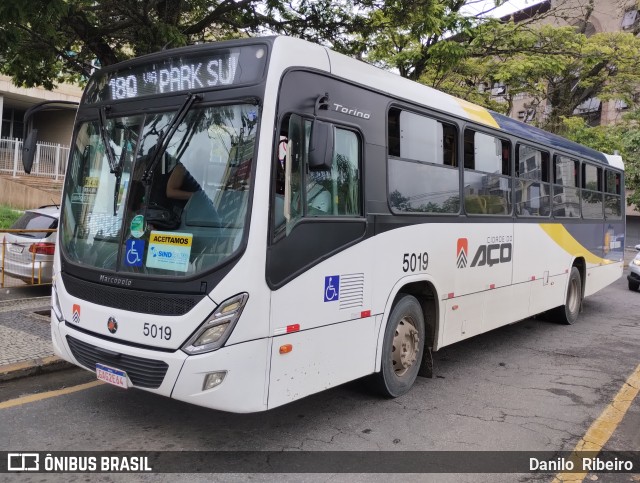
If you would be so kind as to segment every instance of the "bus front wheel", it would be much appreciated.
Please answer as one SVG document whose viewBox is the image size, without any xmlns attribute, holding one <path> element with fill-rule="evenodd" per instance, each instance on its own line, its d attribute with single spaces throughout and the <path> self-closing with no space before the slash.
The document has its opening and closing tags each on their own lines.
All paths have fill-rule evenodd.
<svg viewBox="0 0 640 483">
<path fill-rule="evenodd" d="M 410 295 L 403 295 L 394 306 L 389 317 L 385 331 L 382 350 L 381 369 L 379 373 L 374 374 L 374 384 L 377 390 L 385 396 L 395 398 L 408 392 L 414 383 L 418 374 L 424 348 L 425 338 L 425 329 L 424 316 L 421 305 L 416 298 Z"/>
<path fill-rule="evenodd" d="M 558 322 L 569 325 L 573 324 L 577 320 L 582 301 L 582 284 L 580 272 L 577 267 L 573 266 L 570 273 L 566 297 L 566 301 L 564 305 L 556 308 L 554 311 L 554 315 Z"/>
</svg>

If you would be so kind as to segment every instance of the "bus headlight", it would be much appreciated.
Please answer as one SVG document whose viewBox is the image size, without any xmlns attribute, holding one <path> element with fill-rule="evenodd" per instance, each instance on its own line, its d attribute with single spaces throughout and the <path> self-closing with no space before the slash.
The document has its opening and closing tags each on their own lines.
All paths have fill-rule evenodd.
<svg viewBox="0 0 640 483">
<path fill-rule="evenodd" d="M 204 322 L 182 348 L 183 351 L 190 355 L 194 355 L 216 350 L 226 342 L 239 318 L 248 299 L 248 293 L 243 293 L 228 299 L 218 306 L 211 316 Z"/>
</svg>

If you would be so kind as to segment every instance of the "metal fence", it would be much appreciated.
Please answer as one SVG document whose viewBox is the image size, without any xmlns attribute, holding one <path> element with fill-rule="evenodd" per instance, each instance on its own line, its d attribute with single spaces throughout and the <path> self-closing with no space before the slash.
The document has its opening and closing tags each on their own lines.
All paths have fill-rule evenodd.
<svg viewBox="0 0 640 483">
<path fill-rule="evenodd" d="M 15 287 L 29 285 L 46 285 L 52 282 L 54 252 L 56 248 L 55 239 L 56 241 L 55 229 L 6 229 L 1 231 L 2 243 L 0 250 L 0 288 Z"/>
<path fill-rule="evenodd" d="M 37 144 L 31 175 L 50 178 L 58 180 L 63 178 L 66 170 L 66 163 L 69 153 L 69 147 L 53 143 L 41 142 Z M 22 149 L 23 141 L 19 139 L 2 138 L 0 141 L 0 173 L 5 174 L 10 174 L 14 177 L 24 173 L 22 165 Z"/>
</svg>

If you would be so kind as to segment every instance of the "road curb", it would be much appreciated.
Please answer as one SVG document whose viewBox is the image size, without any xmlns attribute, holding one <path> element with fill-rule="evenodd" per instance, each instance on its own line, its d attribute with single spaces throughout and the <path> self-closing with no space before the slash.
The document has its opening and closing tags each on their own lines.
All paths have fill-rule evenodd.
<svg viewBox="0 0 640 483">
<path fill-rule="evenodd" d="M 0 366 L 0 382 L 7 381 L 33 375 L 41 374 L 68 369 L 74 367 L 72 364 L 55 356 L 41 358 Z"/>
</svg>

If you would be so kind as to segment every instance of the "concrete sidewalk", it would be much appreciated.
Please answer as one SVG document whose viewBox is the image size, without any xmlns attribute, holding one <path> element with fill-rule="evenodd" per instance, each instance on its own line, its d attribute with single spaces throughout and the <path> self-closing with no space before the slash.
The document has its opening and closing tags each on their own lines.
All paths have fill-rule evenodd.
<svg viewBox="0 0 640 483">
<path fill-rule="evenodd" d="M 68 363 L 54 356 L 51 340 L 49 311 L 50 307 L 50 296 L 41 296 L 39 297 L 0 300 L 0 382 L 16 378 L 69 367 Z"/>
</svg>

